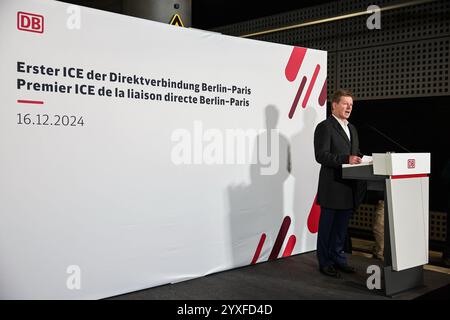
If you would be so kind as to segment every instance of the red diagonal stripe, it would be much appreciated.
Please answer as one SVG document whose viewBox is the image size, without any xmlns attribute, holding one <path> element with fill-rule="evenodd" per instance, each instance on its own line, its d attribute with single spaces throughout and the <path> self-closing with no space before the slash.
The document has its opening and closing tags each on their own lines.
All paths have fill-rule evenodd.
<svg viewBox="0 0 450 320">
<path fill-rule="evenodd" d="M 320 95 L 318 101 L 320 106 L 323 106 L 325 103 L 327 99 L 327 79 L 325 79 Z"/>
<path fill-rule="evenodd" d="M 281 250 L 282 245 L 286 237 L 291 221 L 290 217 L 286 216 L 284 219 L 279 231 L 279 232 L 272 250 L 268 260 L 273 260 L 277 259 L 279 254 Z"/>
<path fill-rule="evenodd" d="M 318 232 L 320 217 L 321 208 L 320 207 L 316 202 L 317 202 L 317 195 L 316 195 L 313 202 L 307 222 L 308 230 L 312 233 L 316 233 Z"/>
<path fill-rule="evenodd" d="M 291 255 L 293 250 L 296 243 L 296 239 L 295 235 L 291 235 L 289 238 L 288 242 L 286 246 L 282 256 L 285 257 L 287 257 Z"/>
<path fill-rule="evenodd" d="M 311 93 L 320 70 L 320 64 L 316 65 L 312 78 L 308 88 L 304 99 L 302 105 L 303 108 L 305 108 L 308 102 Z"/>
<path fill-rule="evenodd" d="M 291 82 L 295 80 L 297 76 L 304 59 L 307 49 L 307 48 L 298 47 L 294 47 L 292 51 L 287 65 L 286 66 L 285 71 L 285 75 L 287 79 L 287 80 Z"/>
<path fill-rule="evenodd" d="M 257 261 L 259 257 L 264 243 L 266 238 L 266 234 L 263 233 L 261 236 L 261 237 L 256 250 L 253 258 L 251 264 L 256 264 Z"/>
<path fill-rule="evenodd" d="M 307 80 L 306 77 L 303 77 L 303 78 L 300 85 L 294 100 L 289 113 L 288 117 L 291 119 L 292 119 L 298 104 L 300 98 Z"/>
</svg>

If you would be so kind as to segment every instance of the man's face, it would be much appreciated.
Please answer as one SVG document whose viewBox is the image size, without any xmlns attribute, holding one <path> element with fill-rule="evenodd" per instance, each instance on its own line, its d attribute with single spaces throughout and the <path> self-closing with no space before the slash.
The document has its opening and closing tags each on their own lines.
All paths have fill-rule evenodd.
<svg viewBox="0 0 450 320">
<path fill-rule="evenodd" d="M 340 119 L 345 120 L 343 119 L 348 120 L 352 111 L 353 101 L 352 97 L 348 96 L 342 96 L 339 102 L 337 103 L 333 102 L 332 105 L 332 113 L 337 117 Z"/>
</svg>

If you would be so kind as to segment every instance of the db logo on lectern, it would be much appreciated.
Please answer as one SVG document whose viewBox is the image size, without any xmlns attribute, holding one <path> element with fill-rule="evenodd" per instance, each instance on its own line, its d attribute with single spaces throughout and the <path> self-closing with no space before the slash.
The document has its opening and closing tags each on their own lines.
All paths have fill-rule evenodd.
<svg viewBox="0 0 450 320">
<path fill-rule="evenodd" d="M 408 159 L 408 164 L 407 162 L 408 169 L 414 169 L 415 167 L 415 159 Z"/>
<path fill-rule="evenodd" d="M 44 31 L 44 16 L 36 14 L 29 13 L 23 12 L 17 12 L 17 26 L 18 30 L 19 30 L 38 33 L 43 33 Z"/>
</svg>

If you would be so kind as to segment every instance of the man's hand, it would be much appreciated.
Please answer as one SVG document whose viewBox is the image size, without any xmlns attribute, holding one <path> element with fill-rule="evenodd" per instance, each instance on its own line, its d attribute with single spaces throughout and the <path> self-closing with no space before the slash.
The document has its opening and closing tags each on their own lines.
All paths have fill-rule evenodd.
<svg viewBox="0 0 450 320">
<path fill-rule="evenodd" d="M 352 155 L 350 156 L 349 157 L 349 164 L 357 164 L 361 163 L 362 159 L 361 158 L 357 156 Z"/>
</svg>

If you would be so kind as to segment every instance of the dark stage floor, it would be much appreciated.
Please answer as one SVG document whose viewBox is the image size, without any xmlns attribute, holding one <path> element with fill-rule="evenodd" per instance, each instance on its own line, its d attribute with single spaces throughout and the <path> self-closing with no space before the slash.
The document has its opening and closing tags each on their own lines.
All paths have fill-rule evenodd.
<svg viewBox="0 0 450 320">
<path fill-rule="evenodd" d="M 368 265 L 381 263 L 376 260 L 354 255 L 349 257 L 350 264 L 357 268 L 357 274 L 351 275 L 344 274 L 342 279 L 335 279 L 324 276 L 318 272 L 315 252 L 312 252 L 260 264 L 222 272 L 199 278 L 175 284 L 161 286 L 110 298 L 110 299 L 133 300 L 159 299 L 168 300 L 209 300 L 213 299 L 224 300 L 234 300 L 321 299 L 363 299 L 368 300 L 393 299 L 406 300 L 420 298 L 424 299 L 428 298 L 435 299 L 443 298 L 450 299 L 450 274 L 424 270 L 425 286 L 398 294 L 392 298 L 385 297 L 380 289 L 372 291 L 366 288 L 366 280 L 369 275 L 365 273 Z"/>
</svg>

